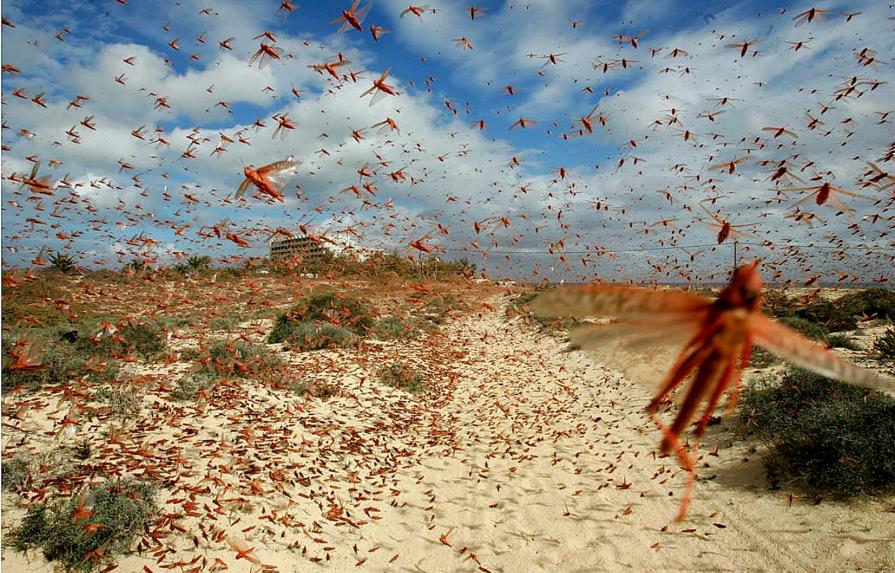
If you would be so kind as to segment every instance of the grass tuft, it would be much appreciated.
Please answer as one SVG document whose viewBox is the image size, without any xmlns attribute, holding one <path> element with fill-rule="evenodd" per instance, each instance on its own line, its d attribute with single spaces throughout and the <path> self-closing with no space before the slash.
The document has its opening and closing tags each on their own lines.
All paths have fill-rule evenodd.
<svg viewBox="0 0 895 573">
<path fill-rule="evenodd" d="M 428 386 L 423 380 L 423 374 L 404 363 L 398 362 L 382 368 L 378 371 L 378 375 L 380 382 L 388 386 L 416 394 L 421 393 L 427 390 Z"/>
<path fill-rule="evenodd" d="M 300 396 L 309 395 L 317 398 L 326 399 L 339 394 L 338 389 L 333 385 L 322 382 L 314 381 L 309 382 L 301 380 L 292 383 L 289 387 L 291 391 Z"/>
<path fill-rule="evenodd" d="M 418 331 L 414 322 L 410 320 L 405 321 L 396 316 L 388 316 L 378 320 L 374 328 L 374 332 L 377 339 L 382 340 L 397 340 L 410 338 L 414 336 Z"/>
<path fill-rule="evenodd" d="M 191 372 L 181 376 L 178 380 L 175 388 L 171 391 L 170 396 L 173 400 L 180 402 L 195 401 L 199 400 L 200 392 L 207 394 L 214 386 L 214 382 L 215 376 L 205 372 Z"/>
<path fill-rule="evenodd" d="M 31 465 L 25 457 L 21 456 L 16 456 L 0 462 L 0 475 L 2 475 L 2 491 L 16 491 L 22 488 L 28 484 L 32 472 Z"/>
<path fill-rule="evenodd" d="M 833 348 L 841 348 L 854 351 L 858 351 L 862 349 L 855 340 L 850 336 L 840 333 L 833 333 L 827 337 L 826 341 L 829 346 Z"/>
<path fill-rule="evenodd" d="M 281 367 L 283 363 L 278 357 L 269 355 L 269 351 L 265 346 L 248 343 L 242 340 L 230 341 L 220 340 L 211 345 L 206 356 L 197 372 L 201 374 L 212 376 L 232 376 L 245 378 L 263 375 Z"/>
<path fill-rule="evenodd" d="M 129 550 L 136 537 L 144 532 L 157 512 L 154 487 L 146 483 L 128 480 L 102 484 L 91 496 L 82 494 L 72 497 L 66 504 L 54 505 L 38 504 L 30 508 L 19 527 L 10 532 L 13 549 L 20 551 L 39 547 L 48 561 L 58 562 L 64 571 L 91 571 L 97 566 L 114 562 L 114 555 Z M 83 510 L 80 517 L 74 513 L 79 507 Z"/>
<path fill-rule="evenodd" d="M 345 348 L 353 346 L 356 342 L 358 337 L 349 329 L 328 324 L 318 324 L 313 322 L 305 321 L 292 325 L 290 335 L 284 342 L 287 348 L 302 351 L 311 351 L 324 349 Z"/>
<path fill-rule="evenodd" d="M 883 334 L 874 344 L 874 350 L 878 356 L 880 358 L 884 360 L 895 360 L 895 328 L 888 328 Z"/>
</svg>

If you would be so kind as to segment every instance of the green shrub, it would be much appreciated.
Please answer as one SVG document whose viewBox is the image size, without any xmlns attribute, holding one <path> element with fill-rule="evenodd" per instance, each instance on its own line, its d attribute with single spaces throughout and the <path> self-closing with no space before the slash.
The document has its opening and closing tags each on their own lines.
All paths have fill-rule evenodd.
<svg viewBox="0 0 895 573">
<path fill-rule="evenodd" d="M 839 333 L 833 333 L 827 337 L 826 341 L 829 346 L 833 348 L 842 348 L 854 351 L 860 350 L 861 348 L 853 338 L 847 335 Z"/>
<path fill-rule="evenodd" d="M 754 434 L 769 445 L 772 453 L 767 464 L 769 476 L 791 477 L 802 481 L 814 495 L 831 494 L 847 497 L 891 490 L 895 483 L 895 399 L 887 395 L 836 382 L 802 369 L 791 369 L 778 381 L 769 379 L 758 385 L 745 388 L 740 403 L 740 423 L 746 431 Z"/>
<path fill-rule="evenodd" d="M 793 315 L 796 311 L 797 305 L 795 301 L 787 296 L 783 290 L 775 289 L 769 289 L 764 292 L 763 303 L 764 309 L 766 313 L 774 317 L 789 316 Z"/>
<path fill-rule="evenodd" d="M 201 256 L 193 256 L 189 257 L 186 261 L 186 265 L 190 270 L 195 272 L 202 271 L 209 269 L 211 264 L 211 257 L 206 255 Z"/>
<path fill-rule="evenodd" d="M 183 375 L 178 379 L 176 387 L 172 390 L 170 395 L 172 399 L 179 402 L 192 401 L 196 401 L 199 396 L 199 392 L 211 390 L 214 385 L 214 376 L 208 373 L 202 372 L 191 372 Z"/>
<path fill-rule="evenodd" d="M 779 357 L 759 346 L 754 346 L 749 365 L 750 367 L 760 369 L 769 367 L 778 364 L 781 360 Z"/>
<path fill-rule="evenodd" d="M 422 310 L 422 318 L 427 321 L 436 326 L 444 324 L 450 313 L 460 308 L 460 303 L 456 296 L 448 294 L 434 296 L 426 302 Z"/>
<path fill-rule="evenodd" d="M 874 344 L 874 349 L 876 353 L 881 359 L 888 360 L 895 360 L 895 328 L 888 328 L 883 334 Z"/>
<path fill-rule="evenodd" d="M 142 396 L 129 381 L 112 387 L 106 387 L 100 388 L 95 392 L 94 397 L 97 401 L 107 403 L 112 414 L 119 418 L 132 418 L 138 415 L 140 411 L 142 402 Z"/>
<path fill-rule="evenodd" d="M 797 317 L 783 317 L 776 320 L 781 323 L 786 325 L 798 331 L 807 337 L 817 341 L 825 341 L 830 332 L 825 327 L 803 318 Z"/>
<path fill-rule="evenodd" d="M 67 571 L 89 571 L 98 565 L 112 562 L 115 554 L 129 550 L 136 537 L 144 532 L 157 511 L 154 488 L 149 484 L 133 481 L 118 481 L 104 484 L 94 491 L 92 509 L 88 503 L 83 507 L 93 514 L 76 520 L 73 515 L 83 497 L 75 495 L 66 504 L 53 506 L 41 504 L 33 506 L 29 509 L 20 526 L 11 532 L 11 541 L 14 549 L 21 552 L 31 548 L 41 548 L 47 561 L 57 562 Z"/>
<path fill-rule="evenodd" d="M 164 351 L 167 345 L 164 333 L 159 324 L 153 321 L 145 320 L 121 324 L 111 320 L 105 321 L 116 327 L 117 332 L 111 334 L 103 333 L 97 338 L 104 328 L 101 319 L 95 317 L 84 321 L 74 326 L 78 334 L 73 346 L 81 353 L 104 357 L 122 356 L 130 352 L 134 353 L 144 358 L 152 358 Z"/>
<path fill-rule="evenodd" d="M 3 285 L 2 318 L 4 328 L 14 325 L 25 317 L 38 320 L 45 326 L 51 326 L 69 321 L 68 311 L 63 307 L 57 306 L 51 302 L 66 297 L 66 283 L 72 279 L 52 272 L 38 272 L 36 280 L 24 281 L 12 286 Z"/>
<path fill-rule="evenodd" d="M 406 391 L 412 393 L 419 393 L 423 392 L 427 389 L 427 385 L 423 381 L 423 375 L 406 364 L 398 362 L 385 367 L 378 371 L 378 375 L 380 382 L 388 386 Z"/>
<path fill-rule="evenodd" d="M 278 357 L 269 355 L 268 349 L 264 346 L 251 344 L 242 340 L 230 341 L 221 340 L 212 344 L 208 351 L 207 357 L 197 371 L 201 373 L 218 376 L 226 376 L 249 377 L 260 375 L 282 366 L 282 360 Z"/>
<path fill-rule="evenodd" d="M 15 491 L 23 487 L 28 484 L 32 470 L 27 460 L 21 456 L 16 456 L 2 461 L 0 464 L 0 475 L 2 475 L 2 491 Z"/>
<path fill-rule="evenodd" d="M 821 325 L 828 330 L 835 331 L 840 331 L 853 330 L 857 328 L 857 319 L 846 309 L 831 301 L 820 300 L 796 311 L 796 317 Z"/>
<path fill-rule="evenodd" d="M 102 371 L 96 372 L 92 370 L 88 372 L 85 367 L 91 359 L 92 355 L 78 350 L 68 343 L 49 340 L 41 336 L 28 336 L 37 352 L 42 368 L 31 370 L 14 370 L 9 367 L 15 362 L 11 354 L 15 345 L 15 339 L 4 336 L 2 342 L 2 390 L 8 391 L 18 387 L 35 390 L 47 385 L 63 384 L 74 378 L 86 378 L 99 381 L 115 379 L 118 371 L 115 363 L 108 363 Z"/>
<path fill-rule="evenodd" d="M 417 331 L 412 321 L 405 321 L 398 317 L 394 316 L 382 317 L 377 321 L 374 330 L 376 338 L 380 340 L 405 339 L 413 336 Z"/>
<path fill-rule="evenodd" d="M 303 323 L 315 323 L 328 324 L 342 328 L 360 336 L 364 336 L 374 327 L 374 320 L 367 305 L 353 297 L 341 296 L 334 292 L 325 292 L 304 297 L 286 313 L 278 316 L 273 330 L 268 337 L 268 343 L 278 343 L 293 338 L 293 332 Z M 306 332 L 308 327 L 302 325 L 301 329 Z"/>
<path fill-rule="evenodd" d="M 316 398 L 320 398 L 325 399 L 338 394 L 337 388 L 330 384 L 315 381 L 309 382 L 302 380 L 291 383 L 289 387 L 290 390 L 301 396 L 306 395 L 310 395 Z"/>
<path fill-rule="evenodd" d="M 230 331 L 237 327 L 241 320 L 239 316 L 228 315 L 214 318 L 210 324 L 211 330 L 219 330 Z"/>
<path fill-rule="evenodd" d="M 539 332 L 551 334 L 555 334 L 561 331 L 568 331 L 573 329 L 581 324 L 580 318 L 574 317 L 565 317 L 561 318 L 550 316 L 533 314 L 528 305 L 531 301 L 544 292 L 544 288 L 530 292 L 520 294 L 510 301 L 505 311 L 506 316 L 522 316 L 528 323 L 537 327 Z"/>
<path fill-rule="evenodd" d="M 822 300 L 811 304 L 797 311 L 798 316 L 825 326 L 831 331 L 853 330 L 857 328 L 857 317 L 863 315 L 881 318 L 895 319 L 895 292 L 884 289 L 874 288 L 847 294 L 833 301 Z"/>
<path fill-rule="evenodd" d="M 868 316 L 876 315 L 877 318 L 884 319 L 895 320 L 895 293 L 891 290 L 879 288 L 872 288 L 848 294 L 836 300 L 835 303 L 850 312 L 856 316 L 864 314 Z"/>
<path fill-rule="evenodd" d="M 505 310 L 505 315 L 510 316 L 514 316 L 520 314 L 525 314 L 529 312 L 528 308 L 528 304 L 536 298 L 542 291 L 532 291 L 530 292 L 520 293 L 509 301 Z"/>
<path fill-rule="evenodd" d="M 284 341 L 287 348 L 292 348 L 302 351 L 308 351 L 338 348 L 348 348 L 355 344 L 358 337 L 350 330 L 330 324 L 320 324 L 306 321 L 297 323 L 291 325 L 289 335 Z"/>
</svg>

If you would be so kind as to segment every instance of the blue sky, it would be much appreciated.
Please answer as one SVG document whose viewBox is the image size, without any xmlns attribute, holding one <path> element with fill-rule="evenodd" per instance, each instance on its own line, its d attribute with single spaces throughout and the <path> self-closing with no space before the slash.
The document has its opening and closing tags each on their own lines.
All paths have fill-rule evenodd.
<svg viewBox="0 0 895 573">
<path fill-rule="evenodd" d="M 472 21 L 464 4 L 431 2 L 420 17 L 401 14 L 408 2 L 375 1 L 360 33 L 331 23 L 350 3 L 300 2 L 287 18 L 277 11 L 280 2 L 182 1 L 177 3 L 103 0 L 94 2 L 5 2 L 2 61 L 21 70 L 3 73 L 3 265 L 26 265 L 41 247 L 70 251 L 89 266 L 115 266 L 139 256 L 165 264 L 187 253 L 206 252 L 223 261 L 264 254 L 270 229 L 303 225 L 328 236 L 351 236 L 354 243 L 418 255 L 408 243 L 423 236 L 445 257 L 467 256 L 494 273 L 530 278 L 719 279 L 727 270 L 729 244 L 711 248 L 717 233 L 703 209 L 742 228 L 745 254 L 766 257 L 780 277 L 863 280 L 891 277 L 892 191 L 870 180 L 868 162 L 891 163 L 891 122 L 878 123 L 892 103 L 893 11 L 880 2 L 826 2 L 815 6 L 832 12 L 800 25 L 796 15 L 812 7 L 807 3 L 713 2 L 479 2 L 483 11 Z M 224 200 L 240 184 L 244 164 L 262 165 L 292 155 L 303 163 L 287 187 L 287 202 L 270 204 L 255 196 L 235 204 Z M 35 159 L 55 183 L 67 174 L 75 189 L 57 188 L 53 197 L 33 195 L 8 177 L 30 170 Z M 825 182 L 865 197 L 845 197 L 849 212 L 800 200 L 812 192 L 780 190 Z M 387 67 L 400 94 L 371 105 L 359 96 Z M 248 64 L 263 32 L 274 32 L 283 57 L 262 67 Z M 357 170 L 366 163 L 375 170 L 378 193 L 363 200 L 341 190 L 358 182 Z M 333 61 L 340 53 L 352 61 L 338 81 L 308 66 Z M 300 126 L 283 139 L 271 137 L 277 113 L 285 113 Z M 248 239 L 248 249 L 207 236 L 211 224 Z M 580 137 L 581 119 L 595 107 L 606 123 Z M 141 125 L 150 136 L 156 128 L 169 145 L 155 145 L 130 136 Z M 212 156 L 221 134 L 249 139 Z M 369 127 L 390 116 L 402 131 L 379 133 Z M 802 179 L 770 180 L 781 161 Z M 734 175 L 711 166 L 748 155 Z M 767 126 L 785 126 L 798 137 L 773 137 Z M 727 45 L 759 40 L 744 57 Z M 407 182 L 393 182 L 387 174 L 406 165 Z M 836 99 L 851 76 L 858 76 L 858 88 Z M 372 24 L 390 30 L 375 43 L 368 30 Z M 522 117 L 538 121 L 536 126 L 509 130 Z M 78 94 L 88 96 L 79 109 L 66 106 Z M 604 73 L 599 62 L 628 61 Z M 641 34 L 637 47 L 616 37 Z M 232 36 L 233 51 L 222 50 L 218 43 Z M 79 123 L 94 114 L 96 132 Z M 30 100 L 43 91 L 46 109 Z M 554 65 L 541 56 L 563 53 Z M 172 107 L 155 109 L 160 96 Z M 196 160 L 180 156 L 192 146 Z M 810 126 L 807 113 L 824 122 Z M 268 127 L 251 128 L 259 117 Z M 351 132 L 364 129 L 361 142 Z"/>
</svg>

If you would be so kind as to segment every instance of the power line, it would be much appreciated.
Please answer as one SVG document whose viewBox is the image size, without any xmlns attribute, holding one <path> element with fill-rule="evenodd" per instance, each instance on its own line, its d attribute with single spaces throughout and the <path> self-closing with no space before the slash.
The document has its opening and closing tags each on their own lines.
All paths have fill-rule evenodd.
<svg viewBox="0 0 895 573">
<path fill-rule="evenodd" d="M 635 252 L 644 252 L 715 247 L 721 247 L 716 243 L 703 244 L 626 248 L 579 250 L 565 250 L 561 249 L 551 250 L 484 250 L 490 255 L 536 255 L 577 254 L 615 254 Z M 842 250 L 841 246 L 806 244 L 770 244 L 738 241 L 738 245 L 755 246 L 771 249 L 778 248 L 795 248 L 829 250 Z M 848 245 L 861 248 L 862 252 L 887 254 L 888 250 L 872 249 L 857 245 Z M 455 249 L 447 248 L 442 251 L 449 252 L 476 254 L 477 251 L 466 249 Z"/>
</svg>

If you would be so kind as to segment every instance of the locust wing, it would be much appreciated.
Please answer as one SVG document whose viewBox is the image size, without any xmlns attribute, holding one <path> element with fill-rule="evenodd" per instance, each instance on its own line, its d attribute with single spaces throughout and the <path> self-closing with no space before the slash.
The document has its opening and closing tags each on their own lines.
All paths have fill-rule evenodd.
<svg viewBox="0 0 895 573">
<path fill-rule="evenodd" d="M 855 365 L 837 356 L 794 330 L 763 315 L 755 314 L 750 320 L 755 343 L 800 367 L 810 370 L 816 373 L 845 383 L 883 391 L 895 392 L 895 379 L 875 373 Z"/>
<path fill-rule="evenodd" d="M 623 320 L 634 320 L 654 318 L 689 317 L 707 312 L 712 302 L 697 295 L 675 290 L 655 290 L 613 285 L 593 285 L 591 286 L 562 287 L 551 290 L 541 295 L 531 303 L 531 309 L 536 314 L 547 316 L 613 316 Z"/>
</svg>

